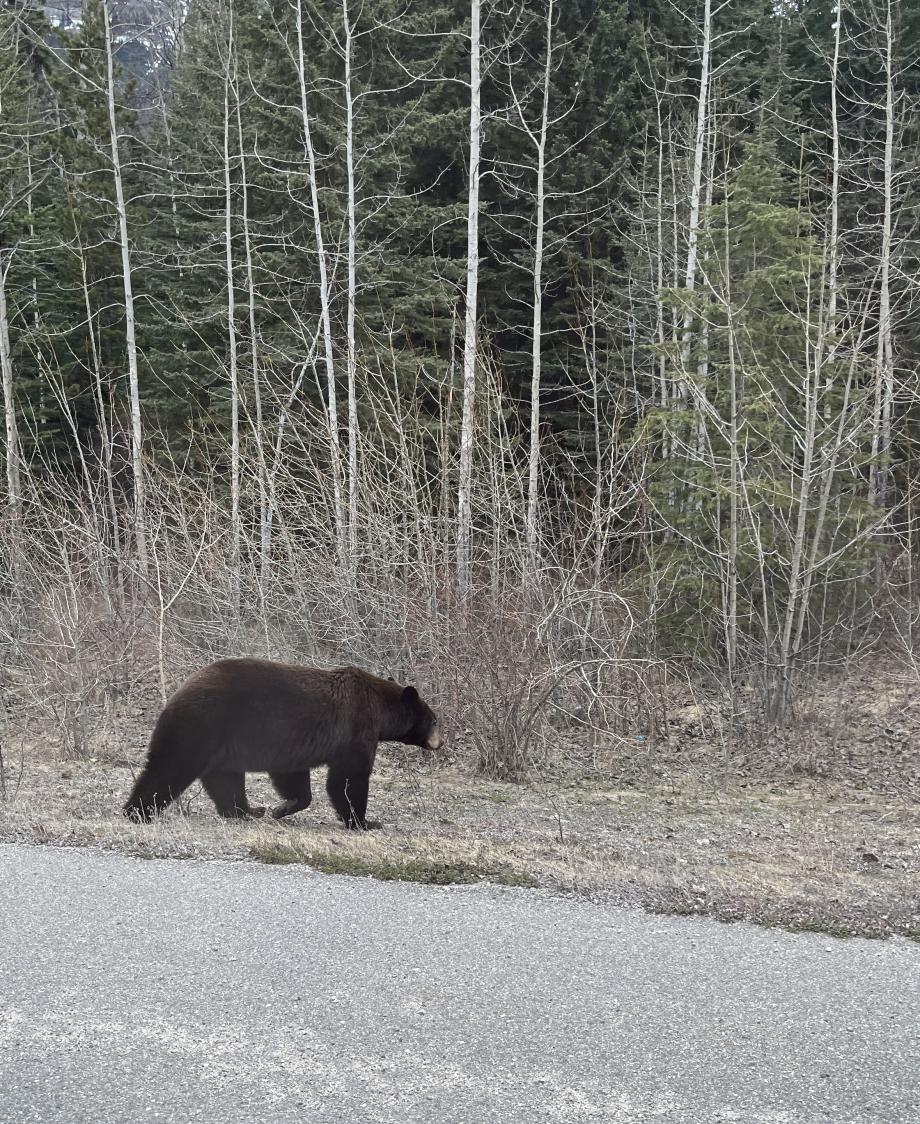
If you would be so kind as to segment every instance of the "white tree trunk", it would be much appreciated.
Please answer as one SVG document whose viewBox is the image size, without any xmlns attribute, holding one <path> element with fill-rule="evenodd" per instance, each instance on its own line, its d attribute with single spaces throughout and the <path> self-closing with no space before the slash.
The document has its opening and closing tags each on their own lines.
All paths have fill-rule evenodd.
<svg viewBox="0 0 920 1124">
<path fill-rule="evenodd" d="M 661 100 L 656 90 L 656 112 L 658 141 L 656 219 L 657 251 L 655 305 L 656 309 L 656 340 L 659 350 L 657 365 L 660 403 L 663 408 L 667 405 L 669 397 L 667 374 L 665 311 L 662 295 L 664 289 L 665 267 L 665 245 L 664 222 L 665 195 L 664 174 L 664 159 L 665 143 L 661 110 Z"/>
<path fill-rule="evenodd" d="M 14 518 L 18 517 L 21 499 L 20 490 L 20 455 L 15 398 L 14 374 L 11 350 L 6 291 L 6 281 L 10 259 L 0 261 L 0 370 L 2 374 L 2 381 L 6 442 L 6 453 L 5 460 L 8 510 Z"/>
<path fill-rule="evenodd" d="M 814 486 L 820 369 L 816 362 L 813 373 L 811 365 L 806 364 L 802 376 L 803 413 L 804 427 L 801 442 L 801 473 L 795 505 L 795 530 L 790 549 L 790 574 L 780 640 L 779 663 L 770 701 L 770 717 L 779 723 L 784 717 L 789 698 L 792 672 L 799 653 L 793 632 L 808 575 L 805 570 L 807 534 Z"/>
<path fill-rule="evenodd" d="M 829 233 L 828 294 L 827 330 L 833 348 L 836 335 L 839 259 L 839 192 L 840 170 L 840 138 L 838 104 L 838 89 L 841 31 L 843 16 L 842 4 L 837 4 L 834 32 L 834 46 L 830 89 L 831 117 L 832 168 Z"/>
<path fill-rule="evenodd" d="M 339 560 L 343 567 L 347 564 L 346 532 L 342 492 L 342 473 L 330 307 L 330 292 L 325 248 L 316 177 L 316 166 L 308 104 L 303 32 L 302 0 L 295 0 L 297 35 L 297 60 L 304 147 L 307 162 L 319 276 L 319 291 L 324 354 L 327 382 L 327 413 L 329 436 L 330 469 L 333 479 L 333 500 L 336 529 L 336 544 Z"/>
<path fill-rule="evenodd" d="M 231 575 L 233 610 L 239 616 L 241 539 L 240 518 L 240 460 L 238 350 L 236 331 L 236 315 L 233 256 L 232 213 L 232 195 L 230 137 L 232 72 L 234 61 L 234 14 L 232 0 L 229 6 L 229 20 L 227 40 L 227 54 L 224 77 L 224 103 L 223 144 L 225 211 L 225 262 L 227 289 L 227 317 L 229 384 L 231 404 L 231 471 L 230 482 L 231 504 Z"/>
<path fill-rule="evenodd" d="M 347 286 L 346 339 L 348 435 L 348 531 L 349 557 L 353 565 L 357 557 L 357 527 L 358 423 L 356 397 L 356 214 L 354 156 L 354 111 L 352 87 L 352 61 L 353 39 L 347 0 L 342 0 L 344 28 L 345 103 L 346 109 L 347 229 Z"/>
<path fill-rule="evenodd" d="M 826 369 L 822 379 L 823 407 L 823 418 L 826 424 L 830 423 L 832 410 L 830 396 L 833 380 L 833 362 L 825 362 L 834 358 L 838 344 L 837 335 L 837 319 L 839 259 L 840 134 L 838 104 L 841 35 L 843 19 L 843 8 L 839 3 L 834 13 L 834 46 L 832 55 L 830 89 L 831 177 L 827 247 L 827 284 L 826 317 L 817 343 L 818 355 L 817 362 Z"/>
<path fill-rule="evenodd" d="M 129 400 L 131 420 L 131 450 L 134 493 L 135 534 L 139 571 L 145 580 L 149 573 L 149 558 L 146 519 L 145 482 L 143 459 L 143 437 L 139 390 L 138 359 L 131 262 L 116 110 L 112 36 L 109 9 L 110 0 L 103 0 L 102 5 L 105 29 L 106 73 L 106 89 L 112 166 L 118 221 L 125 309 L 126 343 L 129 383 Z"/>
<path fill-rule="evenodd" d="M 730 389 L 729 446 L 730 467 L 729 488 L 729 533 L 728 556 L 725 560 L 724 609 L 724 625 L 727 669 L 729 684 L 733 688 L 736 682 L 738 646 L 738 551 L 740 510 L 739 499 L 741 484 L 741 459 L 739 445 L 741 392 L 735 342 L 731 282 L 731 242 L 728 209 L 728 197 L 726 193 L 725 202 L 724 237 L 725 304 L 728 345 Z"/>
<path fill-rule="evenodd" d="M 827 282 L 826 303 L 819 311 L 815 352 L 815 392 L 820 388 L 823 398 L 822 415 L 825 429 L 829 428 L 832 418 L 831 394 L 835 356 L 837 349 L 837 316 L 840 254 L 839 215 L 840 181 L 840 127 L 838 107 L 838 94 L 843 8 L 839 4 L 834 13 L 834 44 L 831 63 L 830 96 L 831 176 L 827 246 Z M 820 486 L 817 511 L 808 533 L 808 555 L 804 563 L 802 583 L 797 606 L 792 607 L 797 616 L 791 650 L 793 656 L 800 652 L 812 589 L 817 570 L 818 551 L 823 537 L 831 490 L 843 437 L 843 428 L 849 417 L 848 411 L 853 372 L 852 368 L 844 389 L 843 405 L 838 410 L 837 442 L 821 449 L 822 460 L 816 472 L 815 490 Z"/>
<path fill-rule="evenodd" d="M 120 605 L 124 605 L 124 581 L 119 512 L 115 496 L 114 471 L 114 438 L 111 424 L 106 412 L 107 408 L 104 392 L 99 347 L 97 342 L 87 269 L 86 253 L 77 234 L 76 240 L 80 263 L 81 281 L 93 372 L 98 422 L 102 442 L 107 498 L 112 537 L 112 547 L 118 600 Z"/>
<path fill-rule="evenodd" d="M 250 367 L 255 414 L 254 427 L 259 495 L 260 567 L 261 588 L 264 593 L 269 574 L 271 559 L 271 527 L 264 426 L 254 270 L 249 212 L 248 174 L 244 143 L 240 99 L 238 93 L 236 67 L 234 67 L 234 83 L 238 154 L 241 176 L 241 220 L 247 281 L 248 315 L 250 339 Z"/>
<path fill-rule="evenodd" d="M 554 0 L 548 0 L 546 26 L 544 79 L 542 108 L 539 137 L 536 145 L 537 173 L 535 208 L 535 230 L 533 294 L 531 401 L 531 416 L 526 531 L 528 570 L 532 575 L 537 565 L 538 534 L 538 500 L 540 477 L 540 413 L 542 321 L 543 269 L 545 213 L 545 162 L 549 104 L 550 79 L 552 62 L 552 37 L 554 9 Z"/>
<path fill-rule="evenodd" d="M 894 373 L 890 282 L 892 246 L 894 115 L 893 36 L 891 0 L 887 0 L 885 11 L 884 73 L 885 77 L 885 141 L 883 165 L 883 203 L 882 242 L 879 266 L 880 281 L 878 338 L 876 352 L 876 412 L 873 445 L 874 482 L 873 497 L 876 506 L 885 510 L 888 504 L 890 470 L 886 462 L 889 454 L 891 439 L 891 424 L 894 390 Z"/>
<path fill-rule="evenodd" d="M 464 590 L 468 587 L 470 579 L 471 523 L 471 500 L 474 439 L 474 411 L 476 392 L 479 194 L 481 117 L 480 102 L 481 87 L 480 68 L 480 27 L 481 7 L 480 0 L 471 0 L 470 71 L 470 93 L 468 225 L 464 347 L 463 364 L 463 395 L 459 471 L 456 560 L 458 585 Z"/>
<path fill-rule="evenodd" d="M 714 464 L 708 450 L 708 435 L 706 425 L 706 415 L 708 411 L 708 401 L 707 384 L 709 377 L 710 356 L 709 319 L 708 315 L 704 315 L 699 331 L 699 350 L 693 396 L 696 410 L 696 455 L 701 465 L 709 455 L 709 467 L 715 469 Z M 705 188 L 705 203 L 703 217 L 698 219 L 698 238 L 700 232 L 707 230 L 712 203 L 715 167 L 716 144 L 714 135 L 710 135 L 708 141 L 709 160 Z M 701 510 L 702 496 L 698 495 L 695 505 L 697 510 Z M 711 120 L 711 115 L 707 113 L 707 120 Z M 707 128 L 707 134 L 713 131 Z"/>
<path fill-rule="evenodd" d="M 707 134 L 709 85 L 712 33 L 711 0 L 704 0 L 701 70 L 698 97 L 688 227 L 687 259 L 684 280 L 684 287 L 688 294 L 694 292 L 697 269 L 703 161 Z M 688 369 L 691 344 L 692 307 L 688 299 L 683 319 L 681 343 L 682 374 Z"/>
</svg>

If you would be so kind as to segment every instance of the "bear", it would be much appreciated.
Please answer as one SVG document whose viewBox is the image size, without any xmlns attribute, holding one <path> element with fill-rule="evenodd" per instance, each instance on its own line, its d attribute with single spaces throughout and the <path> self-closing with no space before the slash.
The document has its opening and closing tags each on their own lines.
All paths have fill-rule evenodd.
<svg viewBox="0 0 920 1124">
<path fill-rule="evenodd" d="M 333 807 L 347 828 L 366 830 L 369 782 L 379 741 L 396 741 L 437 752 L 444 745 L 435 714 L 413 687 L 377 677 L 355 667 L 323 670 L 259 659 L 231 659 L 215 662 L 189 677 L 164 706 L 155 725 L 144 766 L 122 810 L 127 818 L 147 823 L 198 778 L 222 817 L 262 816 L 264 809 L 249 806 L 245 791 L 245 772 L 267 772 L 281 800 L 270 812 L 279 820 L 308 808 L 312 799 L 310 769 L 328 765 L 326 788 Z"/>
</svg>

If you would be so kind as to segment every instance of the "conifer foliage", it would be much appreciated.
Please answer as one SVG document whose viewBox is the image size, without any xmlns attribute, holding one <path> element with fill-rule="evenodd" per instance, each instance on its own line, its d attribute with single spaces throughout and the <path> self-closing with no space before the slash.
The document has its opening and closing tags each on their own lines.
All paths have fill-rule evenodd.
<svg viewBox="0 0 920 1124">
<path fill-rule="evenodd" d="M 381 641 L 369 602 L 384 584 L 393 598 L 514 596 L 539 617 L 567 582 L 591 593 L 587 629 L 614 595 L 644 619 L 643 641 L 656 655 L 691 654 L 736 683 L 757 669 L 769 713 L 785 714 L 798 671 L 855 623 L 912 619 L 917 394 L 920 12 L 915 0 L 660 3 L 457 0 L 85 0 L 65 7 L 13 0 L 0 5 L 0 345 L 7 564 L 14 574 L 43 507 L 88 511 L 105 573 L 125 596 L 156 597 L 162 622 L 197 570 L 222 558 L 228 606 L 241 628 L 273 629 L 272 588 L 289 588 L 302 551 L 333 593 L 323 610 L 341 643 Z"/>
</svg>

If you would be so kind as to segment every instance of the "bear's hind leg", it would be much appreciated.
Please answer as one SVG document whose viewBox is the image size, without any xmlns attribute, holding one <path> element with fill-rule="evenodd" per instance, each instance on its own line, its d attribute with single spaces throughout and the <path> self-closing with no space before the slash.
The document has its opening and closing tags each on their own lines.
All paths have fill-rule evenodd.
<svg viewBox="0 0 920 1124">
<path fill-rule="evenodd" d="M 370 770 L 366 768 L 358 768 L 346 769 L 339 765 L 331 765 L 328 770 L 326 786 L 328 795 L 337 813 L 347 828 L 364 830 L 380 826 L 379 823 L 368 823 L 366 816 L 369 788 Z"/>
<path fill-rule="evenodd" d="M 283 798 L 281 802 L 271 809 L 271 815 L 276 819 L 283 818 L 309 808 L 312 798 L 310 770 L 296 772 L 284 773 L 269 773 L 270 779 L 279 796 Z"/>
<path fill-rule="evenodd" d="M 148 763 L 139 776 L 123 809 L 124 815 L 136 822 L 149 822 L 187 789 L 197 777 L 197 772 L 188 768 L 184 770 L 166 770 Z"/>
<path fill-rule="evenodd" d="M 203 787 L 213 802 L 220 816 L 226 818 L 261 817 L 264 813 L 264 808 L 254 808 L 249 806 L 245 791 L 245 773 L 228 771 L 214 771 L 203 775 L 201 779 Z"/>
</svg>

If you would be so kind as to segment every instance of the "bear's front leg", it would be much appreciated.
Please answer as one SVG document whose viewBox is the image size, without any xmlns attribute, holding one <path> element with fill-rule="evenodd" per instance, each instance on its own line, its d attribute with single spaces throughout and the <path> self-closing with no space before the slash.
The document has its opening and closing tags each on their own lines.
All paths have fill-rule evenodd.
<svg viewBox="0 0 920 1124">
<path fill-rule="evenodd" d="M 350 829 L 368 830 L 380 826 L 379 822 L 367 822 L 366 815 L 369 790 L 370 769 L 366 768 L 359 771 L 332 764 L 328 771 L 326 786 L 328 795 L 333 806 L 346 827 Z"/>
</svg>

